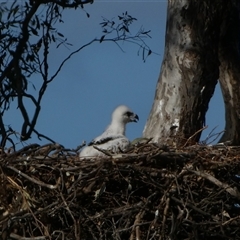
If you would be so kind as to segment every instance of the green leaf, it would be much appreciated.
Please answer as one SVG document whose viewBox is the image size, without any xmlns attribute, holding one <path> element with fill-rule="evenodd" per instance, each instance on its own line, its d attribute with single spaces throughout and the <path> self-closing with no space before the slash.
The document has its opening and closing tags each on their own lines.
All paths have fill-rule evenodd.
<svg viewBox="0 0 240 240">
<path fill-rule="evenodd" d="M 17 13 L 19 9 L 19 5 L 17 5 L 13 10 L 13 14 L 15 17 L 16 12 Z"/>
<path fill-rule="evenodd" d="M 38 33 L 36 29 L 32 28 L 31 29 L 32 33 L 37 36 L 38 36 Z"/>
<path fill-rule="evenodd" d="M 32 82 L 32 86 L 35 91 L 36 91 L 36 88 L 34 84 Z"/>
<path fill-rule="evenodd" d="M 39 29 L 40 29 L 40 23 L 38 17 L 36 15 L 36 21 L 37 23 L 36 28 Z"/>
<path fill-rule="evenodd" d="M 100 43 L 104 40 L 105 36 L 104 34 L 100 39 Z"/>
<path fill-rule="evenodd" d="M 141 34 L 149 34 L 147 33 L 151 32 L 151 30 L 147 31 L 146 31 Z"/>
<path fill-rule="evenodd" d="M 54 35 L 52 33 L 52 38 L 53 42 L 56 42 Z"/>
<path fill-rule="evenodd" d="M 58 35 L 62 37 L 64 37 L 64 35 L 62 33 L 58 32 L 57 33 Z"/>
</svg>

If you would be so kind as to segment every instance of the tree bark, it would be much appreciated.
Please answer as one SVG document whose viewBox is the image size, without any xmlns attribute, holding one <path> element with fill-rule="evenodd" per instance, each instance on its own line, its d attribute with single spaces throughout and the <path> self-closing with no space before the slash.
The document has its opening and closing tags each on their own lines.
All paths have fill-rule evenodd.
<svg viewBox="0 0 240 240">
<path fill-rule="evenodd" d="M 219 142 L 224 142 L 229 141 L 233 145 L 240 145 L 240 1 L 226 1 L 229 2 L 225 6 L 222 16 L 224 20 L 221 26 L 220 32 L 219 51 L 220 70 L 220 74 L 219 79 L 221 88 L 223 95 L 225 107 L 225 119 L 226 123 L 225 128 L 225 132 Z"/>
<path fill-rule="evenodd" d="M 225 103 L 227 102 L 227 98 L 235 96 L 236 103 L 239 102 L 239 85 L 235 93 L 230 89 L 234 82 L 229 80 L 227 76 L 223 76 L 227 69 L 237 85 L 238 70 L 237 65 L 240 66 L 238 57 L 239 51 L 232 55 L 228 53 L 227 40 L 228 38 L 226 30 L 232 23 L 238 27 L 232 27 L 231 32 L 232 35 L 239 33 L 238 25 L 240 20 L 234 23 L 238 12 L 237 6 L 238 0 L 231 0 L 227 1 L 223 0 L 184 0 L 180 1 L 174 0 L 169 0 L 168 4 L 168 8 L 164 57 L 156 89 L 154 101 L 150 114 L 143 133 L 144 137 L 152 137 L 154 142 L 163 143 L 176 140 L 178 143 L 192 136 L 205 125 L 205 116 L 208 109 L 209 102 L 214 92 L 215 86 L 219 78 L 219 71 L 221 76 L 221 86 L 223 90 Z M 235 108 L 237 104 L 227 104 L 228 110 L 226 114 L 229 120 L 227 121 L 226 132 L 224 140 L 228 140 L 236 135 L 235 130 L 240 128 Z M 201 131 L 191 140 L 198 141 L 201 135 Z M 236 51 L 236 45 L 240 42 L 235 40 L 231 51 Z M 235 12 L 234 19 L 230 24 L 230 19 Z M 230 61 L 234 59 L 235 68 Z M 219 57 L 219 49 L 221 49 L 221 57 Z M 232 128 L 227 127 L 231 122 Z M 232 122 L 233 118 L 237 121 Z M 229 55 L 228 59 L 225 55 Z"/>
</svg>

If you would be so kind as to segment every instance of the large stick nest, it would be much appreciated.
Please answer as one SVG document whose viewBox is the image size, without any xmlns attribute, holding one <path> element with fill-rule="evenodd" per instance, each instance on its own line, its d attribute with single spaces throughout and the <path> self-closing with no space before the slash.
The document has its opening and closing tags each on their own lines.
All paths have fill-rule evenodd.
<svg viewBox="0 0 240 240">
<path fill-rule="evenodd" d="M 0 231 L 1 239 L 43 240 L 48 239 L 97 239 L 115 239 L 119 240 L 128 239 L 152 239 L 240 239 L 240 148 L 228 147 L 217 148 L 197 145 L 189 147 L 175 149 L 165 146 L 161 147 L 149 143 L 137 145 L 125 154 L 101 159 L 79 160 L 77 153 L 57 145 L 40 146 L 36 145 L 28 146 L 17 152 L 1 152 L 0 169 Z"/>
</svg>

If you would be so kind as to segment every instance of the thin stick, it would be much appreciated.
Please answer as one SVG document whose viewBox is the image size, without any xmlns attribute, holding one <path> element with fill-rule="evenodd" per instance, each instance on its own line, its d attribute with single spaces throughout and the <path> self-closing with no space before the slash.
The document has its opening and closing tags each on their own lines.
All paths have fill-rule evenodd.
<svg viewBox="0 0 240 240">
<path fill-rule="evenodd" d="M 185 147 L 190 140 L 200 132 L 206 129 L 207 128 L 209 127 L 207 126 L 204 127 L 200 129 L 191 136 L 190 136 L 186 142 L 183 147 Z"/>
</svg>

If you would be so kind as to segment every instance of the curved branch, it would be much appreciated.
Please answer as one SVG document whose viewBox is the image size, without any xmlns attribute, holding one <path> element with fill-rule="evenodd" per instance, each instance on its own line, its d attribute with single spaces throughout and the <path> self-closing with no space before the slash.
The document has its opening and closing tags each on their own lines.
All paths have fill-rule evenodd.
<svg viewBox="0 0 240 240">
<path fill-rule="evenodd" d="M 43 0 L 42 3 L 54 3 L 64 8 L 76 8 L 80 6 L 83 7 L 83 5 L 89 4 L 89 3 L 91 4 L 95 1 L 93 0 L 87 0 L 81 1 L 83 0 L 77 0 L 71 3 L 67 3 L 66 1 L 58 0 Z"/>
<path fill-rule="evenodd" d="M 7 138 L 6 129 L 5 129 L 2 117 L 2 115 L 0 112 L 0 129 L 2 130 L 0 130 L 2 137 L 1 143 L 1 147 L 4 147 L 6 143 Z"/>
<path fill-rule="evenodd" d="M 93 40 L 86 44 L 82 46 L 70 54 L 69 54 L 67 58 L 66 57 L 62 63 L 61 63 L 59 67 L 55 73 L 47 82 L 49 83 L 54 80 L 54 79 L 59 73 L 66 62 L 74 55 L 80 51 L 84 48 L 90 45 L 94 42 L 99 41 L 98 39 L 93 39 Z"/>
<path fill-rule="evenodd" d="M 44 135 L 40 133 L 34 129 L 33 128 L 33 132 L 37 134 L 38 139 L 41 140 L 41 137 L 44 138 L 49 141 L 55 144 L 57 142 L 53 140 L 45 135 Z"/>
<path fill-rule="evenodd" d="M 28 26 L 31 19 L 38 9 L 41 3 L 40 1 L 36 1 L 32 6 L 31 10 L 28 13 L 25 18 L 23 22 L 21 31 L 22 35 L 22 37 L 19 41 L 18 45 L 16 46 L 16 50 L 14 56 L 8 65 L 2 73 L 2 74 L 0 77 L 0 81 L 1 83 L 14 66 L 19 60 L 20 57 L 24 50 L 24 47 L 29 38 L 29 35 Z"/>
</svg>

